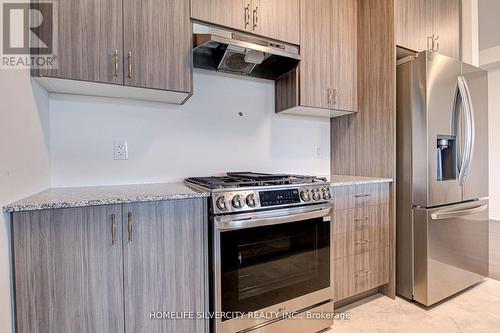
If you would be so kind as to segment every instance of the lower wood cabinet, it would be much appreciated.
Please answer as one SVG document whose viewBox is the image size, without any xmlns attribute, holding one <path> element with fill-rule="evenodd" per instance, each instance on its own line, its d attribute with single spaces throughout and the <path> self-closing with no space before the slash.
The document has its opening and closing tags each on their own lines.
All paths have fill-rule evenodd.
<svg viewBox="0 0 500 333">
<path fill-rule="evenodd" d="M 336 302 L 386 284 L 390 282 L 390 254 L 391 244 L 390 240 L 389 189 L 389 184 L 375 184 L 337 187 L 333 188 L 334 209 L 332 225 L 333 252 L 334 298 Z"/>
<path fill-rule="evenodd" d="M 187 199 L 144 203 L 35 211 L 14 213 L 12 226 L 13 244 L 16 320 L 18 333 L 116 332 L 205 332 L 209 325 L 203 320 L 185 320 L 151 319 L 151 312 L 208 311 L 206 245 L 207 236 L 206 199 Z"/>
</svg>

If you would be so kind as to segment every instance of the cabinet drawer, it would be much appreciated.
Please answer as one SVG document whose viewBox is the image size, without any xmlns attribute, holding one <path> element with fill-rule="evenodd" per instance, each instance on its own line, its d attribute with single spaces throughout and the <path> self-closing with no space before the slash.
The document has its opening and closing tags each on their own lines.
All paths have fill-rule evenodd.
<svg viewBox="0 0 500 333">
<path fill-rule="evenodd" d="M 389 268 L 388 247 L 384 247 L 377 250 L 342 258 L 335 260 L 334 267 L 334 287 L 335 293 L 334 297 L 335 301 L 341 300 L 385 284 L 389 282 Z"/>
<path fill-rule="evenodd" d="M 389 183 L 382 183 L 380 184 L 373 184 L 350 186 L 333 187 L 333 191 L 334 209 L 348 209 L 368 206 L 373 205 L 385 204 L 389 202 Z"/>
<path fill-rule="evenodd" d="M 361 207 L 351 209 L 339 210 L 335 209 L 333 213 L 332 228 L 333 235 L 335 235 L 363 230 L 368 228 L 381 226 L 389 223 L 389 205 L 385 204 L 384 205 L 380 205 Z"/>
<path fill-rule="evenodd" d="M 368 228 L 354 232 L 335 235 L 333 238 L 333 255 L 334 259 L 338 259 L 344 257 L 372 251 L 389 245 L 389 225 L 383 225 L 379 227 Z"/>
</svg>

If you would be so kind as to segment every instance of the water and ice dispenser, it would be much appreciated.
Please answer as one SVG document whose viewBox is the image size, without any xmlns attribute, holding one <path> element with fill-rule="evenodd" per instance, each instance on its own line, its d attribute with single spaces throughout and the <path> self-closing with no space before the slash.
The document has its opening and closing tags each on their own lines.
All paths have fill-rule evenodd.
<svg viewBox="0 0 500 333">
<path fill-rule="evenodd" d="M 437 181 L 443 181 L 457 179 L 457 147 L 456 136 L 452 135 L 437 135 Z"/>
</svg>

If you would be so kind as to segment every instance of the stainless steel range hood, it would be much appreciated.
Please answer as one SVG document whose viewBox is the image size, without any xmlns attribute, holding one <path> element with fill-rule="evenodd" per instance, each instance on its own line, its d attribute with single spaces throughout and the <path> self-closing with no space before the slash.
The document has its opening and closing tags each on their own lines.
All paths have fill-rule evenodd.
<svg viewBox="0 0 500 333">
<path fill-rule="evenodd" d="M 193 26 L 193 39 L 194 43 L 193 54 L 193 64 L 195 68 L 199 68 L 224 72 L 272 80 L 276 80 L 283 75 L 296 68 L 300 60 L 299 47 L 294 45 L 272 41 L 232 31 L 194 23 Z"/>
</svg>

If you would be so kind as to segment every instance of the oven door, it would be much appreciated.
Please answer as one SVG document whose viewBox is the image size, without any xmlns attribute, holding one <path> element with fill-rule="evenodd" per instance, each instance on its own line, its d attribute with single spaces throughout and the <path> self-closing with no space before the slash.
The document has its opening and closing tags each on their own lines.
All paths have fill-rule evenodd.
<svg viewBox="0 0 500 333">
<path fill-rule="evenodd" d="M 331 265 L 331 244 L 330 231 L 331 203 L 309 207 L 302 207 L 254 213 L 220 216 L 213 218 L 213 245 L 214 289 L 215 311 L 223 316 L 214 320 L 216 333 L 232 333 L 251 328 L 256 328 L 283 319 L 284 314 L 300 311 L 331 300 L 333 296 Z"/>
</svg>

